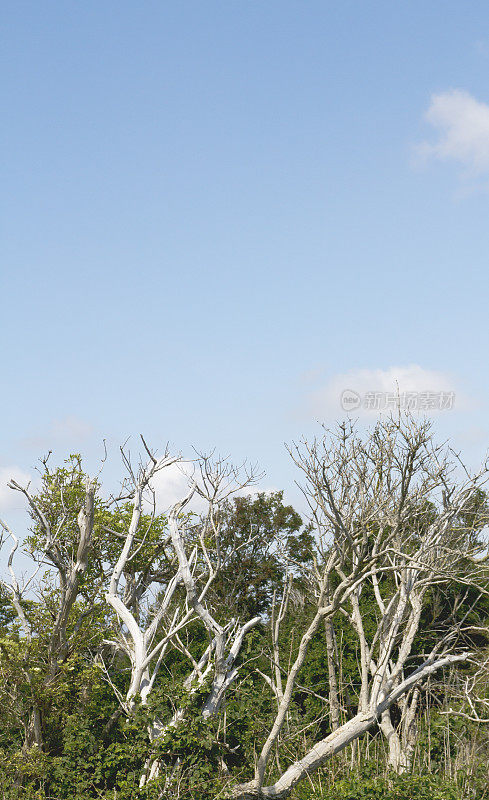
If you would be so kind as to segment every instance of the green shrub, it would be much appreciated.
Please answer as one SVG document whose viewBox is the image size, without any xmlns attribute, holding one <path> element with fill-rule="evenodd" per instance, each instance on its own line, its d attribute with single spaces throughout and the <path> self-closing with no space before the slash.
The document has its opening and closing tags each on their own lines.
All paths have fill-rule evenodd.
<svg viewBox="0 0 489 800">
<path fill-rule="evenodd" d="M 417 776 L 413 775 L 405 776 L 393 776 L 383 776 L 362 778 L 358 776 L 337 781 L 327 789 L 312 795 L 310 787 L 305 787 L 297 794 L 297 800 L 463 800 L 453 783 L 449 783 L 433 775 Z"/>
</svg>

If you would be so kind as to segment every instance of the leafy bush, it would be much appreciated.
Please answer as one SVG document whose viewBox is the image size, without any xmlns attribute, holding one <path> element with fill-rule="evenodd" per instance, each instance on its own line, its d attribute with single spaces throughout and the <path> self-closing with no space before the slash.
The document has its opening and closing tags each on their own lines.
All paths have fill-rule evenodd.
<svg viewBox="0 0 489 800">
<path fill-rule="evenodd" d="M 304 787 L 303 793 L 298 794 L 298 800 L 463 800 L 454 785 L 433 775 L 417 776 L 413 775 L 405 776 L 397 776 L 393 775 L 386 777 L 382 776 L 365 778 L 358 776 L 335 782 L 332 786 L 320 793 L 311 795 L 310 788 Z"/>
</svg>

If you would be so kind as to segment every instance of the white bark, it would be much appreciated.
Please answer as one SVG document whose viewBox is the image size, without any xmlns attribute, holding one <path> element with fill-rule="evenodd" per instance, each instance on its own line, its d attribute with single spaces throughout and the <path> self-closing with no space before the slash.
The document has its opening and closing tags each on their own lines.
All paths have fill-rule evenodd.
<svg viewBox="0 0 489 800">
<path fill-rule="evenodd" d="M 209 688 L 200 712 L 205 718 L 217 714 L 227 690 L 238 676 L 237 660 L 246 634 L 262 620 L 258 616 L 242 624 L 232 620 L 223 625 L 218 622 L 206 600 L 211 586 L 221 566 L 217 514 L 221 502 L 252 479 L 249 475 L 244 482 L 237 481 L 237 471 L 220 461 L 213 463 L 207 458 L 200 459 L 200 481 L 195 481 L 186 497 L 174 505 L 168 515 L 168 539 L 166 543 L 173 556 L 175 574 L 168 580 L 162 599 L 151 617 L 143 622 L 133 613 L 126 599 L 132 595 L 125 592 L 126 572 L 139 545 L 144 494 L 156 472 L 174 462 L 166 452 L 164 459 L 157 461 L 146 448 L 151 461 L 140 469 L 136 477 L 130 468 L 134 484 L 133 508 L 130 524 L 112 574 L 106 600 L 119 618 L 119 647 L 130 657 L 131 677 L 125 698 L 119 698 L 126 712 L 130 713 L 136 696 L 140 696 L 142 703 L 146 704 L 153 688 L 167 647 L 175 647 L 191 662 L 191 669 L 183 684 L 190 697 L 205 685 Z M 199 622 L 205 628 L 210 643 L 196 662 L 178 635 L 191 622 Z M 185 704 L 167 721 L 153 720 L 149 728 L 149 739 L 153 742 L 164 737 L 170 729 L 184 722 L 188 710 Z M 200 526 L 189 531 L 184 512 L 195 492 L 206 502 L 207 509 Z M 140 787 L 159 775 L 161 764 L 150 757 L 142 773 Z M 178 587 L 184 587 L 185 603 L 175 601 Z M 211 555 L 209 547 L 213 547 L 216 555 Z M 155 644 L 157 633 L 160 640 Z"/>
<path fill-rule="evenodd" d="M 408 767 L 412 753 L 418 695 L 414 691 L 410 703 L 401 702 L 404 696 L 442 666 L 465 660 L 469 654 L 456 652 L 459 630 L 456 622 L 450 635 L 441 638 L 426 661 L 406 679 L 405 672 L 419 627 L 424 597 L 428 586 L 463 580 L 463 564 L 477 553 L 478 544 L 469 547 L 470 530 L 460 524 L 460 514 L 469 507 L 472 497 L 488 479 L 487 467 L 457 487 L 452 482 L 452 468 L 442 450 L 433 445 L 427 424 L 416 425 L 411 419 L 380 422 L 371 438 L 362 442 L 348 424 L 341 425 L 336 438 L 304 445 L 291 455 L 308 480 L 305 493 L 317 531 L 320 555 L 310 577 L 317 611 L 301 640 L 278 705 L 278 711 L 256 763 L 254 780 L 236 788 L 236 798 L 286 797 L 293 787 L 332 755 L 354 741 L 377 722 L 389 742 L 391 762 L 399 772 Z M 273 785 L 265 786 L 270 757 L 291 704 L 297 678 L 307 655 L 308 645 L 322 618 L 332 627 L 338 609 L 348 618 L 358 640 L 360 692 L 357 714 L 329 734 L 282 774 Z M 378 623 L 374 636 L 367 636 L 362 609 L 362 591 L 369 584 L 378 607 Z M 399 699 L 404 721 L 399 733 L 393 726 L 389 710 Z M 325 587 L 336 585 L 335 593 L 327 603 Z M 277 696 L 276 681 L 271 676 L 267 681 Z M 474 515 L 475 531 L 480 523 Z"/>
<path fill-rule="evenodd" d="M 376 723 L 392 705 L 416 684 L 423 681 L 430 675 L 445 666 L 469 659 L 470 652 L 456 655 L 449 655 L 432 663 L 426 663 L 414 672 L 387 696 L 364 712 L 360 712 L 329 735 L 314 745 L 304 757 L 290 766 L 273 785 L 259 787 L 256 780 L 236 787 L 233 792 L 233 800 L 260 800 L 264 798 L 276 800 L 284 800 L 301 780 L 313 773 L 332 756 L 346 748 L 350 743 L 356 740 L 376 724 Z"/>
</svg>

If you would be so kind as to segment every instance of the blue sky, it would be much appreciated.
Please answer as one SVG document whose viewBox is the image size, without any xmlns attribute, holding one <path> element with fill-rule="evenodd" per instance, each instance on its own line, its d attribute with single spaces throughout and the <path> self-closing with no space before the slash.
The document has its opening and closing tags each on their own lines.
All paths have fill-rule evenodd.
<svg viewBox="0 0 489 800">
<path fill-rule="evenodd" d="M 486 2 L 290 2 L 286 0 L 143 2 L 6 2 L 2 3 L 2 149 L 1 220 L 2 432 L 0 475 L 31 473 L 39 455 L 52 448 L 57 459 L 80 450 L 94 470 L 104 436 L 112 448 L 141 431 L 158 448 L 168 441 L 187 454 L 191 445 L 259 462 L 268 487 L 289 486 L 295 477 L 282 443 L 316 431 L 316 420 L 340 418 L 339 389 L 389 389 L 392 382 L 407 390 L 455 390 L 456 408 L 436 415 L 436 427 L 476 460 L 489 444 L 488 412 L 489 78 L 489 9 Z M 0 508 L 10 504 L 0 486 Z"/>
</svg>

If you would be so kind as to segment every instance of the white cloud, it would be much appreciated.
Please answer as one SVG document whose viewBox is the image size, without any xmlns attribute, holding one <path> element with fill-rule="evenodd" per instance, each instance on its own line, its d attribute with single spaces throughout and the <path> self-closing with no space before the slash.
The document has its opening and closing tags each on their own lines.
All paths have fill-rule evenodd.
<svg viewBox="0 0 489 800">
<path fill-rule="evenodd" d="M 430 158 L 446 161 L 456 161 L 464 167 L 467 175 L 476 176 L 489 172 L 489 105 L 476 99 L 466 91 L 456 89 L 433 95 L 425 118 L 439 132 L 438 139 L 434 142 L 423 142 L 415 148 L 416 153 L 425 160 Z"/>
<path fill-rule="evenodd" d="M 16 480 L 20 485 L 25 486 L 31 481 L 31 477 L 27 472 L 16 466 L 4 467 L 0 469 L 0 511 L 3 512 L 22 507 L 24 507 L 24 497 L 14 490 L 8 488 L 8 484 L 11 479 Z"/>
<path fill-rule="evenodd" d="M 152 486 L 155 492 L 156 512 L 158 514 L 168 511 L 172 505 L 185 497 L 188 492 L 194 471 L 194 465 L 190 462 L 183 461 L 171 465 L 156 473 L 152 481 Z M 251 496 L 261 491 L 268 493 L 276 491 L 275 487 L 251 485 L 240 490 L 237 494 L 244 496 Z M 206 504 L 198 495 L 194 495 L 189 507 L 192 511 L 199 513 L 205 510 Z"/>
<path fill-rule="evenodd" d="M 193 473 L 192 464 L 187 462 L 175 463 L 157 472 L 152 481 L 152 487 L 155 491 L 156 511 L 158 514 L 169 510 L 169 508 L 177 502 L 185 497 L 189 490 L 190 480 Z"/>
<path fill-rule="evenodd" d="M 449 394 L 454 392 L 453 407 L 459 410 L 467 405 L 467 398 L 459 392 L 452 377 L 440 371 L 428 370 L 416 364 L 404 366 L 393 366 L 386 369 L 360 369 L 333 376 L 325 385 L 309 396 L 309 412 L 317 418 L 339 417 L 349 410 L 356 416 L 386 411 L 395 406 L 395 399 L 398 395 L 402 398 L 403 393 L 410 393 L 412 402 L 414 394 L 431 393 L 436 399 L 442 395 L 446 399 Z M 367 408 L 366 396 L 372 393 L 381 395 L 377 408 Z M 430 412 L 430 408 L 418 409 L 425 413 Z M 348 406 L 348 397 L 353 398 Z M 418 404 L 423 401 L 417 400 Z"/>
</svg>

